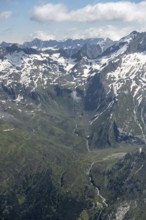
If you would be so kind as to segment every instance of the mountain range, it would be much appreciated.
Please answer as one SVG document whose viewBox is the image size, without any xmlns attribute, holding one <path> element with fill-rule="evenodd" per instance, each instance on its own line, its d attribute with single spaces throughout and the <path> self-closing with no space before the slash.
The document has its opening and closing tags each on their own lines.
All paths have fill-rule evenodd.
<svg viewBox="0 0 146 220">
<path fill-rule="evenodd" d="M 109 39 L 100 38 L 57 41 L 42 41 L 38 39 L 20 45 L 3 42 L 0 45 L 0 166 L 0 219 L 5 220 L 11 219 L 32 220 L 66 220 L 70 219 L 75 220 L 128 220 L 145 220 L 146 216 L 145 205 L 146 199 L 145 195 L 146 187 L 146 181 L 144 172 L 146 163 L 145 156 L 146 130 L 146 102 L 145 98 L 146 92 L 146 32 L 140 33 L 135 31 L 115 42 Z"/>
</svg>

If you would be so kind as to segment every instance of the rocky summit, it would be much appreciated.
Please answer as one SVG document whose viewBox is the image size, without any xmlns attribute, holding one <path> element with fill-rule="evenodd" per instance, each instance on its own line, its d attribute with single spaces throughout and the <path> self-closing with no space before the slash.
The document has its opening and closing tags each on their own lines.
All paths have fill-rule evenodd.
<svg viewBox="0 0 146 220">
<path fill-rule="evenodd" d="M 139 33 L 135 31 L 116 42 L 109 39 L 98 38 L 58 41 L 43 41 L 36 39 L 30 42 L 26 42 L 22 45 L 3 42 L 0 45 L 0 174 L 0 220 L 6 220 L 96 220 L 134 220 L 146 220 L 145 206 L 146 200 L 146 188 L 145 169 L 146 163 L 145 154 L 146 132 L 146 43 L 146 33 Z"/>
</svg>

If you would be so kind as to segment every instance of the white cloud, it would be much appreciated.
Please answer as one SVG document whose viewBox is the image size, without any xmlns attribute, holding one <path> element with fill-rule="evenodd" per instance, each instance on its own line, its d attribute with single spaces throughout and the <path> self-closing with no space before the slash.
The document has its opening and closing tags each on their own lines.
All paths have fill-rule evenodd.
<svg viewBox="0 0 146 220">
<path fill-rule="evenodd" d="M 91 4 L 79 9 L 70 11 L 67 8 L 64 4 L 51 4 L 51 3 L 35 6 L 32 11 L 31 19 L 40 22 L 54 21 L 57 22 L 69 21 L 84 22 L 106 21 L 115 21 L 136 22 L 142 22 L 146 21 L 146 15 L 145 17 L 146 7 L 146 1 L 137 2 L 122 1 L 118 1 L 120 2 L 106 2 L 94 4 Z"/>
<path fill-rule="evenodd" d="M 37 6 L 35 6 L 32 12 L 31 20 L 35 20 L 39 22 L 54 21 L 64 21 L 69 19 L 68 15 L 68 11 L 65 5 L 61 4 L 54 4 L 48 3 L 48 4 Z"/>
<path fill-rule="evenodd" d="M 89 37 L 100 37 L 107 38 L 107 37 L 112 39 L 113 40 L 118 40 L 122 37 L 128 34 L 132 31 L 133 31 L 133 29 L 128 27 L 123 28 L 117 27 L 115 27 L 111 25 L 107 25 L 107 26 L 102 27 L 104 28 L 99 28 L 97 29 L 91 28 L 87 31 L 85 32 L 88 33 L 89 33 Z"/>
<path fill-rule="evenodd" d="M 106 25 L 106 26 L 98 28 L 92 27 L 84 30 L 80 30 L 75 28 L 76 29 L 71 29 L 65 37 L 66 38 L 71 38 L 69 37 L 76 39 L 81 38 L 85 39 L 83 38 L 109 38 L 113 40 L 118 40 L 124 36 L 128 35 L 129 33 L 133 31 L 133 28 L 131 27 L 127 27 L 123 28 L 117 27 L 110 25 Z"/>
<path fill-rule="evenodd" d="M 57 37 L 53 34 L 49 34 L 43 31 L 37 31 L 29 35 L 30 40 L 31 39 L 33 39 L 37 38 L 45 41 L 46 40 L 55 40 L 56 38 Z"/>
<path fill-rule="evenodd" d="M 0 13 L 0 20 L 5 19 L 7 19 L 11 17 L 12 16 L 12 12 L 10 11 L 3 11 L 1 12 Z"/>
</svg>

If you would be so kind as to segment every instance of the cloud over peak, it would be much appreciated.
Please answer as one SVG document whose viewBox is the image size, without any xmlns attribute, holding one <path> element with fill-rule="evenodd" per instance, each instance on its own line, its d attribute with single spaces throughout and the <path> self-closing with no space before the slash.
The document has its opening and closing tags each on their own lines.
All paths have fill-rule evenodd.
<svg viewBox="0 0 146 220">
<path fill-rule="evenodd" d="M 82 8 L 75 10 L 69 11 L 67 7 L 63 4 L 54 4 L 50 3 L 36 6 L 32 9 L 31 19 L 38 22 L 48 22 L 52 21 L 57 22 L 71 21 L 76 22 L 86 22 L 107 21 L 116 21 L 135 22 L 133 21 L 139 22 L 146 21 L 145 10 L 146 12 L 146 1 L 136 2 L 120 1 L 118 2 L 106 2 L 94 4 L 90 4 Z"/>
<path fill-rule="evenodd" d="M 38 39 L 46 41 L 47 40 L 55 40 L 56 38 L 57 37 L 53 34 L 50 34 L 46 32 L 39 30 L 40 31 L 36 31 L 30 34 L 29 37 L 31 39 L 33 39 L 38 38 Z"/>
</svg>

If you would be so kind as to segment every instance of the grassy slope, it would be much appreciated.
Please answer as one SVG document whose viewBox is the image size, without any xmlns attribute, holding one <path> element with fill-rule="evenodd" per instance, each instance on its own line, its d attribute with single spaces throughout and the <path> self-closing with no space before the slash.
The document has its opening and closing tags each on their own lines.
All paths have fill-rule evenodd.
<svg viewBox="0 0 146 220">
<path fill-rule="evenodd" d="M 86 149 L 86 143 L 79 137 L 75 135 L 75 139 L 71 136 L 68 140 L 64 139 L 67 133 L 64 134 L 64 130 L 53 125 L 49 126 L 49 131 L 44 127 L 45 131 L 35 133 L 6 124 L 1 123 L 0 128 L 0 137 L 1 141 L 0 146 L 0 171 L 1 177 L 0 186 L 1 192 L 5 193 L 11 191 L 15 190 L 16 184 L 19 190 L 16 193 L 20 204 L 25 202 L 25 196 L 22 189 L 22 183 L 27 177 L 34 176 L 49 169 L 53 172 L 52 180 L 61 193 L 70 193 L 73 198 L 82 198 L 86 200 L 87 204 L 100 199 L 93 195 L 91 196 L 93 189 L 86 174 L 88 169 L 93 162 L 101 167 L 103 171 L 112 166 L 123 154 L 119 153 L 128 153 L 126 152 L 137 150 L 137 146 L 122 146 L 118 148 L 112 148 L 100 150 L 93 150 L 88 152 Z M 86 205 L 85 211 L 91 215 L 90 206 Z M 99 185 L 102 184 L 101 176 L 96 175 L 96 177 L 100 182 Z M 61 187 L 61 178 L 62 174 L 64 175 L 63 180 L 63 184 Z M 81 144 L 85 151 L 80 151 Z M 88 188 L 89 193 L 85 193 L 86 188 Z M 5 131 L 8 129 L 14 129 L 15 130 Z M 70 141 L 72 137 L 72 144 Z M 53 133 L 48 132 L 52 131 L 53 129 Z M 98 210 L 94 210 L 95 213 Z"/>
<path fill-rule="evenodd" d="M 87 219 L 100 209 L 97 207 L 93 208 L 93 202 L 101 202 L 95 191 L 94 187 L 90 184 L 87 172 L 92 163 L 96 164 L 93 166 L 99 167 L 102 173 L 103 173 L 122 157 L 124 153 L 137 150 L 137 146 L 123 146 L 121 145 L 115 148 L 99 149 L 87 151 L 86 141 L 86 137 L 88 133 L 88 114 L 82 110 L 82 102 L 76 104 L 71 98 L 70 93 L 66 92 L 61 96 L 53 98 L 54 92 L 51 91 L 51 96 L 47 100 L 42 98 L 42 103 L 37 105 L 31 102 L 31 100 L 24 100 L 24 104 L 15 105 L 15 103 L 10 103 L 12 108 L 8 108 L 7 103 L 6 104 L 1 111 L 13 116 L 11 120 L 7 117 L 1 119 L 0 124 L 0 195 L 6 195 L 12 193 L 14 193 L 19 208 L 27 209 L 33 212 L 29 204 L 32 198 L 33 198 L 34 205 L 39 186 L 47 189 L 47 184 L 48 178 L 45 173 L 49 173 L 52 183 L 48 182 L 49 186 L 53 184 L 55 192 L 57 191 L 61 198 L 60 200 L 65 201 L 67 197 L 71 197 L 71 205 L 69 202 L 69 212 L 73 219 L 77 219 L 72 214 L 75 210 L 70 210 L 72 202 L 76 208 L 76 214 L 78 216 L 81 211 L 81 219 Z M 106 184 L 105 175 L 97 175 L 94 175 L 95 181 L 101 188 L 101 193 L 106 196 L 105 186 L 103 186 L 103 178 Z M 27 196 L 27 186 L 30 186 L 31 190 L 33 193 L 31 198 Z M 80 204 L 78 209 L 72 199 L 74 199 Z M 51 207 L 57 207 L 55 201 Z M 55 209 L 58 211 L 50 211 L 53 213 L 59 212 L 57 208 Z M 42 204 L 44 207 L 44 201 L 42 197 Z M 40 183 L 39 178 L 43 180 Z M 47 204 L 51 204 L 49 200 Z M 60 205 L 60 209 L 64 208 Z"/>
</svg>

